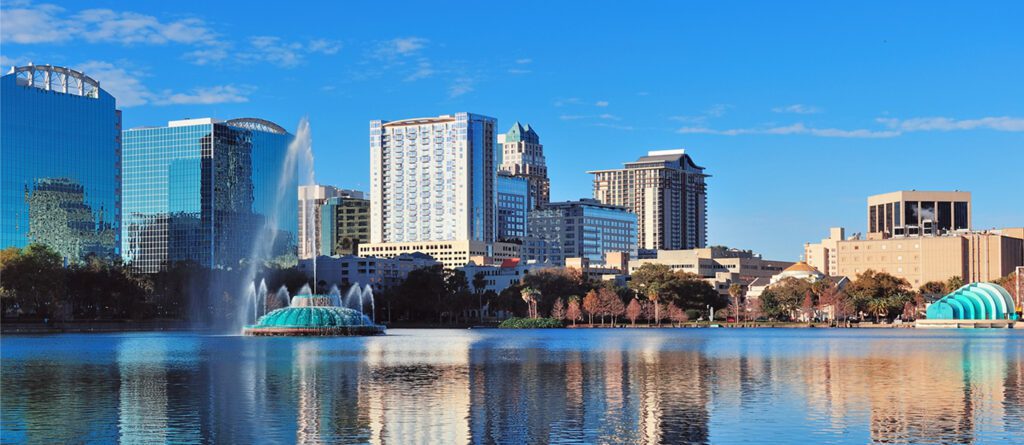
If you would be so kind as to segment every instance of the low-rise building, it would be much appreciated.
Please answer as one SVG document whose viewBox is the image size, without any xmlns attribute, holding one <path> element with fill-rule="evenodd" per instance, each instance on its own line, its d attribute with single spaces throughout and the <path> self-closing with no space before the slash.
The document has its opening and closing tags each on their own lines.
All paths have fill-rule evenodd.
<svg viewBox="0 0 1024 445">
<path fill-rule="evenodd" d="M 478 291 L 474 284 L 476 274 L 482 274 L 486 284 L 480 292 L 491 291 L 499 293 L 510 287 L 521 283 L 523 278 L 533 271 L 551 266 L 546 264 L 531 262 L 525 262 L 518 259 L 507 259 L 495 264 L 477 263 L 473 261 L 458 269 L 464 272 L 469 283 L 470 289 L 474 292 Z"/>
<path fill-rule="evenodd" d="M 733 284 L 739 284 L 745 289 L 754 280 L 760 278 L 767 279 L 791 266 L 793 262 L 783 261 L 765 260 L 760 255 L 748 250 L 732 249 L 719 246 L 705 248 L 681 250 L 658 250 L 655 258 L 645 258 L 629 261 L 629 271 L 630 275 L 644 264 L 661 264 L 669 266 L 673 271 L 683 271 L 699 276 L 713 286 L 722 295 L 728 295 L 728 289 Z"/>
<path fill-rule="evenodd" d="M 492 257 L 497 260 L 520 258 L 520 244 L 500 242 L 489 244 L 481 241 L 463 240 L 461 241 L 423 241 L 392 243 L 371 243 L 363 244 L 358 247 L 360 256 L 375 256 L 383 258 L 391 258 L 402 254 L 421 253 L 431 256 L 441 262 L 445 268 L 452 269 L 460 267 L 470 263 L 471 257 L 482 256 Z"/>
<path fill-rule="evenodd" d="M 808 263 L 829 275 L 853 277 L 868 270 L 883 272 L 905 279 L 915 288 L 929 281 L 945 281 L 952 277 L 959 277 L 966 282 L 990 281 L 1011 273 L 1015 267 L 1024 264 L 1024 229 L 1013 228 L 997 230 L 966 232 L 946 232 L 940 235 L 897 236 L 881 239 L 862 239 L 858 236 L 842 239 L 843 228 L 832 228 L 830 236 L 818 244 L 805 244 L 805 252 L 821 249 L 827 257 L 827 268 L 820 267 L 821 255 L 812 258 L 813 252 L 808 253 Z"/>
<path fill-rule="evenodd" d="M 333 285 L 343 289 L 348 286 L 358 284 L 362 286 L 369 285 L 376 291 L 391 289 L 401 284 L 413 270 L 434 266 L 441 263 L 428 255 L 416 253 L 417 254 L 403 254 L 388 258 L 376 257 L 365 257 L 348 255 L 340 256 L 319 256 L 316 260 L 315 278 L 319 287 L 328 288 Z M 298 268 L 310 278 L 314 278 L 313 259 L 299 260 Z"/>
</svg>

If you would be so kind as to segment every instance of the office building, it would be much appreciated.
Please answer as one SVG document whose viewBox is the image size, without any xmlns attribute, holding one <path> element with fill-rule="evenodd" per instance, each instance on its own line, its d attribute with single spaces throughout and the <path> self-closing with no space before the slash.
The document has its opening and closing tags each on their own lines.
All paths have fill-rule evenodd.
<svg viewBox="0 0 1024 445">
<path fill-rule="evenodd" d="M 320 217 L 321 225 L 320 236 L 322 241 L 320 245 L 321 255 L 333 256 L 344 255 L 356 255 L 360 244 L 369 242 L 370 226 L 370 207 L 369 200 L 350 196 L 336 196 L 326 200 L 320 208 Z"/>
<path fill-rule="evenodd" d="M 31 243 L 45 244 L 55 250 L 67 263 L 78 262 L 88 255 L 112 258 L 118 254 L 121 211 L 120 193 L 121 117 L 114 97 L 100 87 L 100 83 L 79 71 L 58 66 L 31 65 L 14 68 L 0 80 L 0 114 L 0 208 L 0 248 L 13 247 L 23 248 Z"/>
<path fill-rule="evenodd" d="M 316 278 L 319 283 L 318 287 L 329 288 L 333 285 L 345 290 L 348 286 L 356 284 L 363 286 L 369 285 L 375 292 L 390 289 L 401 285 L 412 270 L 439 265 L 438 261 L 427 255 L 421 254 L 403 254 L 391 258 L 367 257 L 344 255 L 331 257 L 321 256 L 316 258 Z M 313 258 L 298 261 L 298 268 L 311 279 L 313 278 Z"/>
<path fill-rule="evenodd" d="M 949 232 L 939 235 L 900 236 L 881 239 L 863 239 L 858 236 L 842 239 L 843 229 L 833 228 L 830 238 L 825 239 L 819 244 L 810 244 L 811 248 L 827 244 L 835 247 L 827 248 L 829 263 L 827 275 L 854 277 L 868 270 L 883 272 L 905 279 L 915 288 L 929 281 L 945 281 L 952 277 L 959 277 L 966 282 L 991 281 L 1011 273 L 1016 266 L 1024 265 L 1024 232 L 1017 228 L 983 231 L 959 232 Z"/>
<path fill-rule="evenodd" d="M 542 207 L 549 202 L 550 187 L 543 147 L 540 143 L 539 136 L 530 125 L 522 126 L 517 120 L 507 133 L 498 135 L 498 141 L 502 148 L 502 159 L 499 169 L 513 177 L 520 177 L 527 179 L 529 190 L 529 205 L 531 209 Z"/>
<path fill-rule="evenodd" d="M 589 171 L 594 175 L 593 197 L 602 203 L 625 207 L 638 216 L 638 248 L 645 250 L 674 250 L 700 248 L 706 245 L 706 214 L 707 200 L 704 168 L 696 165 L 683 149 L 672 150 L 651 151 L 634 162 L 626 163 L 623 169 Z"/>
<path fill-rule="evenodd" d="M 315 252 L 322 251 L 325 244 L 320 230 L 324 226 L 321 220 L 321 208 L 328 199 L 336 197 L 347 197 L 359 199 L 364 199 L 364 194 L 360 191 L 340 189 L 327 185 L 306 185 L 298 187 L 298 258 L 303 259 L 311 258 Z"/>
<path fill-rule="evenodd" d="M 409 119 L 389 122 L 376 120 L 370 123 L 371 243 L 391 243 L 463 241 L 493 242 L 495 234 L 495 119 L 465 112 L 434 117 Z"/>
<path fill-rule="evenodd" d="M 548 267 L 546 264 L 522 261 L 517 258 L 503 260 L 495 264 L 484 264 L 473 261 L 457 269 L 463 271 L 472 292 L 480 292 L 491 291 L 499 293 L 511 286 L 520 284 L 525 276 L 532 272 Z M 474 280 L 477 274 L 481 274 L 485 284 L 480 290 L 474 287 Z"/>
<path fill-rule="evenodd" d="M 867 197 L 867 239 L 881 239 L 901 236 L 934 235 L 952 231 L 971 231 L 971 192 L 951 191 L 899 191 L 871 196 Z"/>
<path fill-rule="evenodd" d="M 500 241 L 519 242 L 526 237 L 527 231 L 526 227 L 528 213 L 532 209 L 529 205 L 529 182 L 527 178 L 519 176 L 512 176 L 505 172 L 499 171 L 496 177 L 496 214 L 497 218 L 496 225 L 496 239 Z"/>
<path fill-rule="evenodd" d="M 297 185 L 294 174 L 289 175 L 283 188 L 279 188 L 281 172 L 293 136 L 276 124 L 260 119 L 246 118 L 223 121 L 207 118 L 171 121 L 167 126 L 131 129 L 123 133 L 123 196 L 122 256 L 132 267 L 145 272 L 157 272 L 173 262 L 190 261 L 207 267 L 233 268 L 258 249 L 265 249 L 272 256 L 294 253 L 296 248 Z M 271 244 L 256 246 L 257 239 Z"/>
<path fill-rule="evenodd" d="M 831 227 L 828 238 L 823 239 L 818 243 L 805 243 L 804 250 L 804 261 L 809 265 L 827 276 L 832 275 L 836 275 L 837 265 L 838 242 L 845 239 L 845 229 L 841 227 Z"/>
<path fill-rule="evenodd" d="M 600 263 L 607 252 L 626 252 L 633 256 L 637 253 L 637 216 L 625 208 L 601 203 L 592 199 L 582 199 L 578 201 L 550 203 L 541 209 L 530 212 L 528 219 L 528 227 L 529 233 L 525 242 L 525 259 L 555 265 L 565 265 L 566 258 L 585 257 L 591 262 Z"/>
</svg>

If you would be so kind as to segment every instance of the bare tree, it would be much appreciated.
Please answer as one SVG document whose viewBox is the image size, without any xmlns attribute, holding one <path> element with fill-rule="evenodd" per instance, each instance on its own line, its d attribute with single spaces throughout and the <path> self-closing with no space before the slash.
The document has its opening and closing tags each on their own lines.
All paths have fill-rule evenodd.
<svg viewBox="0 0 1024 445">
<path fill-rule="evenodd" d="M 581 319 L 582 314 L 581 313 L 579 298 L 575 296 L 570 297 L 568 306 L 566 312 L 566 317 L 571 320 L 575 327 L 577 320 Z"/>
<path fill-rule="evenodd" d="M 550 316 L 555 319 L 561 320 L 565 318 L 566 314 L 565 306 L 562 298 L 560 297 L 554 301 L 551 311 Z"/>
<path fill-rule="evenodd" d="M 591 290 L 586 295 L 583 300 L 582 306 L 583 310 L 587 313 L 590 325 L 593 326 L 593 315 L 599 315 L 601 307 L 597 291 Z"/>
<path fill-rule="evenodd" d="M 689 320 L 689 317 L 686 313 L 686 311 L 680 308 L 673 303 L 670 303 L 667 310 L 670 319 L 675 323 L 683 323 Z"/>
<path fill-rule="evenodd" d="M 626 315 L 630 320 L 632 325 L 635 326 L 637 317 L 638 319 L 642 312 L 642 308 L 638 299 L 634 298 L 630 302 L 626 310 Z"/>
</svg>

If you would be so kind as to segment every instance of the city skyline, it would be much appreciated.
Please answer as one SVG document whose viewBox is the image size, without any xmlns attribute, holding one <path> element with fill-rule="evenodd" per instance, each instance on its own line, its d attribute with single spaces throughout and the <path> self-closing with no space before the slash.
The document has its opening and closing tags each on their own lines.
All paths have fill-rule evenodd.
<svg viewBox="0 0 1024 445">
<path fill-rule="evenodd" d="M 767 258 L 796 259 L 805 242 L 821 239 L 833 225 L 867 233 L 863 213 L 866 196 L 897 190 L 963 190 L 972 192 L 975 229 L 1021 225 L 1024 209 L 1010 204 L 1022 181 L 1015 175 L 1024 141 L 1024 87 L 1018 82 L 1024 63 L 1013 58 L 1024 44 L 1013 26 L 1024 10 L 1012 2 L 986 11 L 932 5 L 923 17 L 913 5 L 886 5 L 887 16 L 879 18 L 880 3 L 842 11 L 815 5 L 746 5 L 744 13 L 724 6 L 656 6 L 649 15 L 620 17 L 616 6 L 577 11 L 564 4 L 533 8 L 531 33 L 498 33 L 504 10 L 455 11 L 463 26 L 450 30 L 436 22 L 455 19 L 412 4 L 383 31 L 359 20 L 371 6 L 353 5 L 339 17 L 307 9 L 282 11 L 271 36 L 256 18 L 262 12 L 232 9 L 232 14 L 218 14 L 224 6 L 184 2 L 175 13 L 157 5 L 98 2 L 93 9 L 32 3 L 4 5 L 2 70 L 29 62 L 79 67 L 115 97 L 126 129 L 190 117 L 260 116 L 292 130 L 300 117 L 311 117 L 319 183 L 369 191 L 366 127 L 369 120 L 439 115 L 457 109 L 498 118 L 496 132 L 505 133 L 515 121 L 528 122 L 542 135 L 554 202 L 592 197 L 589 170 L 617 167 L 652 150 L 683 148 L 709 173 L 708 243 L 757 250 Z M 590 30 L 578 32 L 557 25 L 570 12 Z M 461 38 L 486 29 L 487 41 Z M 969 162 L 962 153 L 982 156 Z"/>
</svg>

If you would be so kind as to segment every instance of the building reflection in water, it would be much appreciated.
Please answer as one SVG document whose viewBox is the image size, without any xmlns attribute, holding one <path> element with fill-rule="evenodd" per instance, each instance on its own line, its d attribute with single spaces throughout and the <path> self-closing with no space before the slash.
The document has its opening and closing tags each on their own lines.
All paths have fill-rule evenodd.
<svg viewBox="0 0 1024 445">
<path fill-rule="evenodd" d="M 516 333 L 497 331 L 424 331 L 370 338 L 319 339 L 282 339 L 157 335 L 68 337 L 69 345 L 58 349 L 38 338 L 2 339 L 2 439 L 18 443 L 119 442 L 240 443 L 715 443 L 757 442 L 770 443 L 925 443 L 1011 442 L 1024 435 L 1024 346 L 1011 336 L 938 334 L 897 336 L 850 334 L 707 333 L 690 331 L 584 332 Z"/>
</svg>

